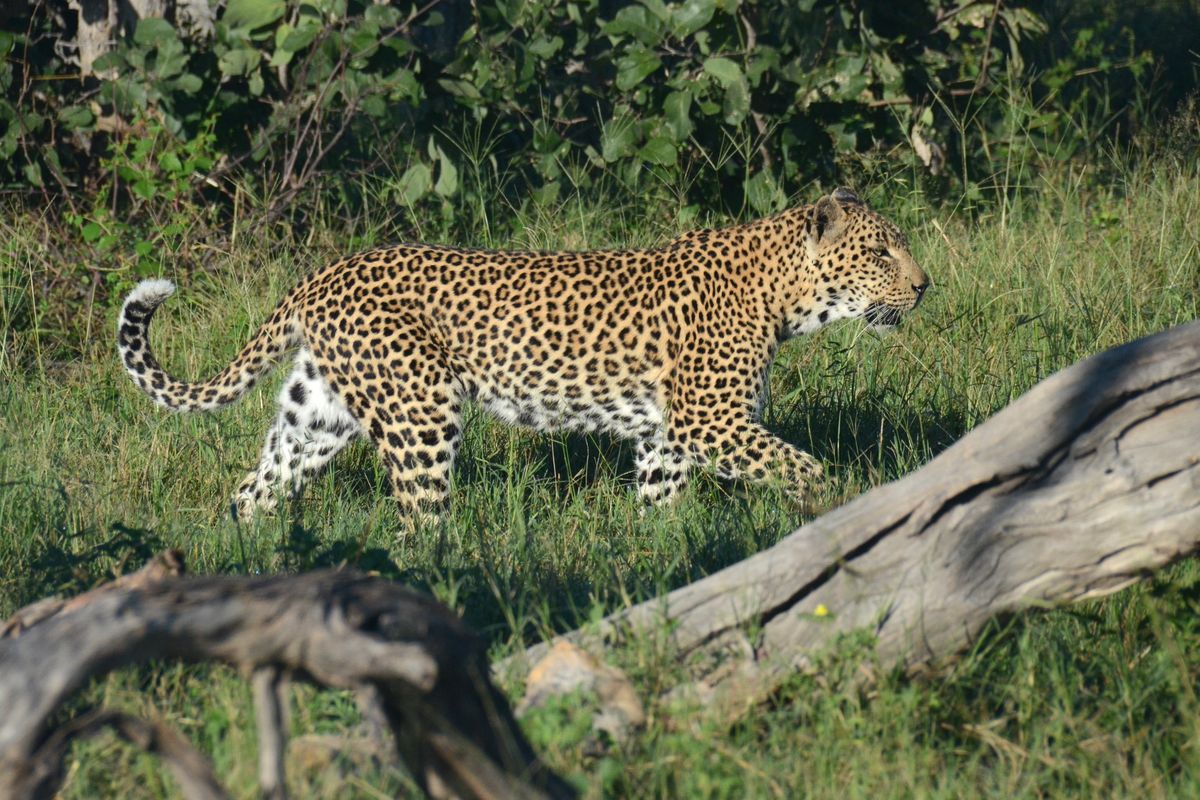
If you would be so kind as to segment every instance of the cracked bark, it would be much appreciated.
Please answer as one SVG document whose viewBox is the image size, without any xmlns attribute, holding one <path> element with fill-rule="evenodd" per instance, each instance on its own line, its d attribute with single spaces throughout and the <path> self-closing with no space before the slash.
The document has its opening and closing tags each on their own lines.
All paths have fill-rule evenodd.
<svg viewBox="0 0 1200 800">
<path fill-rule="evenodd" d="M 484 644 L 451 612 L 427 596 L 387 581 L 351 572 L 328 571 L 270 578 L 178 577 L 182 565 L 178 553 L 166 553 L 134 575 L 60 605 L 40 603 L 16 615 L 0 639 L 0 799 L 55 797 L 71 740 L 108 728 L 168 762 L 186 798 L 226 797 L 204 758 L 180 735 L 161 724 L 110 711 L 81 717 L 51 731 L 49 723 L 65 701 L 90 679 L 126 665 L 164 658 L 222 662 L 239 668 L 253 681 L 260 745 L 260 783 L 264 798 L 285 798 L 284 752 L 287 729 L 287 679 L 356 691 L 368 720 L 392 733 L 391 753 L 403 759 L 417 783 L 435 798 L 574 797 L 573 789 L 541 764 L 517 727 L 506 700 L 488 680 Z"/>
<path fill-rule="evenodd" d="M 999 613 L 1052 606 L 1107 594 L 1130 584 L 1200 546 L 1200 321 L 1099 353 L 1048 378 L 915 473 L 878 488 L 804 526 L 764 552 L 660 598 L 611 616 L 597 626 L 564 637 L 593 647 L 651 630 L 670 630 L 670 643 L 678 657 L 694 667 L 688 682 L 672 690 L 735 713 L 765 695 L 843 632 L 874 630 L 879 662 L 919 671 L 967 647 L 986 620 Z M 499 669 L 535 663 L 549 646 L 541 643 Z"/>
</svg>

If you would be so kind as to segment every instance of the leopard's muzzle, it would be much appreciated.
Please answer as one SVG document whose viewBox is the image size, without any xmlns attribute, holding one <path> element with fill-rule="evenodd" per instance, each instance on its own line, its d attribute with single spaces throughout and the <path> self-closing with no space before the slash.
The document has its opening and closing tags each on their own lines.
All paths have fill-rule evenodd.
<svg viewBox="0 0 1200 800">
<path fill-rule="evenodd" d="M 885 331 L 890 330 L 899 325 L 904 315 L 904 310 L 878 301 L 868 306 L 864 313 L 865 320 L 874 330 Z"/>
</svg>

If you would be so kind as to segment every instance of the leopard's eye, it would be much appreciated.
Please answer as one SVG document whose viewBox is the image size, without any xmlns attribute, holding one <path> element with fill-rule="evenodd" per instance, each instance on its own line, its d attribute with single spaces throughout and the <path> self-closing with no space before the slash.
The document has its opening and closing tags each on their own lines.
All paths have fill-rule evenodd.
<svg viewBox="0 0 1200 800">
<path fill-rule="evenodd" d="M 876 256 L 880 258 L 886 258 L 890 257 L 889 249 L 885 246 L 878 246 L 872 249 L 872 253 Z"/>
</svg>

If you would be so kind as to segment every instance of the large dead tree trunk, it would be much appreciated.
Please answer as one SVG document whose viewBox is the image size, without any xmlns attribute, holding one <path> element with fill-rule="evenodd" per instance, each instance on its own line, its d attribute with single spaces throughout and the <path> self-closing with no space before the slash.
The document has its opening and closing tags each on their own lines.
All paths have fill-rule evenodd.
<svg viewBox="0 0 1200 800">
<path fill-rule="evenodd" d="M 1114 592 L 1200 545 L 1200 323 L 1193 323 L 1098 354 L 1050 377 L 913 474 L 872 491 L 802 527 L 770 549 L 666 596 L 609 617 L 597 628 L 564 637 L 587 645 L 650 629 L 667 630 L 679 657 L 699 666 L 692 683 L 677 690 L 735 709 L 760 698 L 842 633 L 865 628 L 875 632 L 880 663 L 918 669 L 965 647 L 987 619 L 1001 612 L 1065 603 Z M 532 663 L 548 652 L 545 644 L 528 649 L 523 660 Z"/>
<path fill-rule="evenodd" d="M 6 626 L 0 640 L 0 800 L 53 797 L 60 782 L 63 759 L 73 739 L 107 728 L 168 762 L 186 797 L 212 799 L 226 796 L 205 760 L 183 737 L 161 724 L 107 710 L 85 715 L 49 731 L 50 716 L 89 679 L 125 665 L 161 658 L 219 661 L 239 667 L 252 678 L 259 737 L 261 786 L 264 798 L 285 798 L 283 774 L 288 678 L 356 691 L 368 719 L 393 732 L 395 749 L 422 788 L 435 797 L 490 798 L 573 797 L 570 787 L 541 765 L 517 727 L 505 699 L 490 683 L 484 645 L 455 615 L 429 597 L 387 581 L 350 572 L 324 572 L 272 578 L 177 577 L 178 556 L 168 553 L 139 574 L 64 604 L 44 601 L 25 610 Z"/>
</svg>

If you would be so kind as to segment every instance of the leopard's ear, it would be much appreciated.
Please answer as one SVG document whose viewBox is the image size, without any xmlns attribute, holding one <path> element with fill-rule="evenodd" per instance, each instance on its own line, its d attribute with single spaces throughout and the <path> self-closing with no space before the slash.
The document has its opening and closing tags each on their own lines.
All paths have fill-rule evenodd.
<svg viewBox="0 0 1200 800">
<path fill-rule="evenodd" d="M 837 198 L 837 191 L 831 196 L 822 197 L 816 204 L 814 214 L 813 237 L 816 243 L 828 243 L 837 240 L 844 230 L 847 216 Z"/>
<path fill-rule="evenodd" d="M 837 187 L 831 196 L 840 203 L 845 204 L 849 204 L 864 205 L 864 202 L 851 189 L 844 187 Z"/>
</svg>

